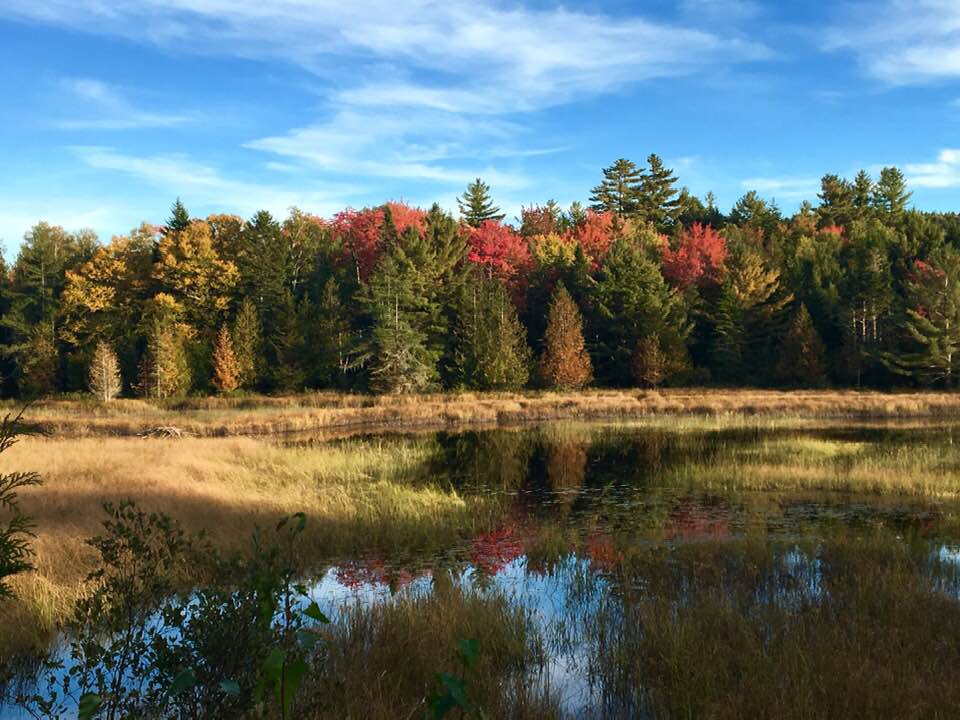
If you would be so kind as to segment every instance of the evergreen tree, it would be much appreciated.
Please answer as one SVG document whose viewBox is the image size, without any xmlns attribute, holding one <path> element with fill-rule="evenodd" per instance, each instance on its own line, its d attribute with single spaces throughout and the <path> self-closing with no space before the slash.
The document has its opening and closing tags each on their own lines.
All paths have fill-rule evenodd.
<svg viewBox="0 0 960 720">
<path fill-rule="evenodd" d="M 254 387 L 259 381 L 263 364 L 263 341 L 259 314 L 254 304 L 249 298 L 245 298 L 240 305 L 235 318 L 231 334 L 234 354 L 238 370 L 238 386 L 247 389 Z"/>
<path fill-rule="evenodd" d="M 213 352 L 213 386 L 222 393 L 228 393 L 237 389 L 240 381 L 240 369 L 234 351 L 229 328 L 224 324 L 220 329 Z"/>
<path fill-rule="evenodd" d="M 20 390 L 22 395 L 29 398 L 42 397 L 53 394 L 57 389 L 59 362 L 58 350 L 53 333 L 52 322 L 43 322 L 32 328 L 24 346 L 20 362 Z"/>
<path fill-rule="evenodd" d="M 191 224 L 191 219 L 187 210 L 178 196 L 171 208 L 171 215 L 164 227 L 164 235 L 170 235 L 185 231 Z"/>
<path fill-rule="evenodd" d="M 635 216 L 641 211 L 640 198 L 641 189 L 643 182 L 643 173 L 632 161 L 622 158 L 603 170 L 604 180 L 592 190 L 591 199 L 593 209 L 599 212 L 611 212 L 622 218 L 630 218 Z"/>
<path fill-rule="evenodd" d="M 101 402 L 108 402 L 118 396 L 122 390 L 122 381 L 119 364 L 116 354 L 107 342 L 101 341 L 96 346 L 90 365 L 88 375 L 88 387 L 93 396 Z"/>
<path fill-rule="evenodd" d="M 467 224 L 473 227 L 478 227 L 487 220 L 501 221 L 504 217 L 500 212 L 500 208 L 495 206 L 490 196 L 490 187 L 479 178 L 468 185 L 463 195 L 458 198 L 458 204 L 462 217 Z"/>
<path fill-rule="evenodd" d="M 648 167 L 641 175 L 639 191 L 638 195 L 640 216 L 662 231 L 671 228 L 681 210 L 676 187 L 677 178 L 670 169 L 665 167 L 660 157 L 652 153 L 647 160 Z"/>
<path fill-rule="evenodd" d="M 949 388 L 960 374 L 960 252 L 951 247 L 945 247 L 929 262 L 917 261 L 907 286 L 906 307 L 900 323 L 905 338 L 900 352 L 886 355 L 886 362 L 894 371 L 926 383 L 942 383 Z"/>
<path fill-rule="evenodd" d="M 730 383 L 748 383 L 748 378 L 744 356 L 746 335 L 741 309 L 732 281 L 728 278 L 721 288 L 720 294 L 710 315 L 713 326 L 710 353 L 710 362 L 714 377 L 721 382 Z"/>
<path fill-rule="evenodd" d="M 873 201 L 874 207 L 891 221 L 899 220 L 906 211 L 912 193 L 907 191 L 906 181 L 902 171 L 895 167 L 884 167 L 874 188 Z"/>
<path fill-rule="evenodd" d="M 526 340 L 526 332 L 517 315 L 516 309 L 502 284 L 496 280 L 484 278 L 478 275 L 468 286 L 463 294 L 460 307 L 456 358 L 461 381 L 468 387 L 483 390 L 517 390 L 528 384 L 531 352 Z"/>
<path fill-rule="evenodd" d="M 309 314 L 308 308 L 302 315 L 295 302 L 291 290 L 285 290 L 274 312 L 274 324 L 267 339 L 266 348 L 267 378 L 271 389 L 287 392 L 302 390 L 305 379 L 303 366 L 304 354 L 304 341 L 302 332 L 303 314 Z"/>
<path fill-rule="evenodd" d="M 304 307 L 302 311 L 305 323 L 304 334 L 306 348 L 305 352 L 308 359 L 307 384 L 312 387 L 334 387 L 343 382 L 344 375 L 355 365 L 356 348 L 348 317 L 344 310 L 344 305 L 340 296 L 340 286 L 332 276 L 323 285 L 318 303 Z"/>
<path fill-rule="evenodd" d="M 822 202 L 817 211 L 822 225 L 846 227 L 855 216 L 855 187 L 848 181 L 834 174 L 827 174 L 821 180 L 821 190 L 818 196 Z"/>
<path fill-rule="evenodd" d="M 548 387 L 560 389 L 576 389 L 587 385 L 592 379 L 592 366 L 590 357 L 585 348 L 582 317 L 579 310 L 563 284 L 559 283 L 556 288 L 550 303 L 544 349 L 540 364 L 541 377 Z"/>
<path fill-rule="evenodd" d="M 633 377 L 633 359 L 638 343 L 646 337 L 657 337 L 661 348 L 668 356 L 668 374 L 686 367 L 685 341 L 691 330 L 682 296 L 667 284 L 658 265 L 638 242 L 631 240 L 619 239 L 612 246 L 596 282 L 595 294 L 601 343 L 596 352 L 597 357 L 606 360 L 603 375 L 606 382 L 619 385 L 629 385 Z"/>
<path fill-rule="evenodd" d="M 854 179 L 852 196 L 855 218 L 861 220 L 866 218 L 871 207 L 874 190 L 874 184 L 872 179 L 868 173 L 864 170 L 860 170 Z"/>
<path fill-rule="evenodd" d="M 806 307 L 801 303 L 785 336 L 781 348 L 777 371 L 779 381 L 790 386 L 814 387 L 823 385 L 826 378 L 825 359 L 825 348 L 813 324 L 812 319 Z"/>
</svg>

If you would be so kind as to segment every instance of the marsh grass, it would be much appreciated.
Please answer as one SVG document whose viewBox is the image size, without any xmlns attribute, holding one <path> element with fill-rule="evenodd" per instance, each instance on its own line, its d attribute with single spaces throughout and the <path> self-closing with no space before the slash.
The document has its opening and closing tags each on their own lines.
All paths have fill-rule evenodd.
<svg viewBox="0 0 960 720">
<path fill-rule="evenodd" d="M 932 561 L 928 544 L 904 542 L 888 533 L 864 536 L 840 536 L 804 549 L 775 548 L 765 540 L 690 546 L 666 555 L 635 556 L 620 569 L 619 582 L 623 588 L 644 588 L 643 592 L 628 591 L 593 625 L 598 671 L 605 685 L 608 703 L 626 715 L 643 710 L 656 717 L 753 718 L 952 718 L 960 709 L 960 692 L 955 669 L 960 658 L 960 609 L 956 563 Z"/>
<path fill-rule="evenodd" d="M 370 607 L 356 605 L 346 610 L 330 632 L 326 669 L 306 691 L 324 699 L 325 709 L 315 717 L 364 720 L 428 717 L 426 699 L 437 690 L 436 672 L 447 672 L 463 676 L 469 700 L 489 718 L 552 718 L 561 716 L 557 699 L 538 682 L 546 659 L 544 642 L 529 611 L 513 604 L 501 595 L 484 594 L 439 580 L 430 594 L 406 594 Z M 474 668 L 462 668 L 455 653 L 456 641 L 470 638 L 479 642 L 478 661 Z"/>
<path fill-rule="evenodd" d="M 66 617 L 95 558 L 85 541 L 100 531 L 103 503 L 132 500 L 148 510 L 164 512 L 178 520 L 188 532 L 203 532 L 223 552 L 245 552 L 255 528 L 271 526 L 277 518 L 301 510 L 311 517 L 301 550 L 317 564 L 344 555 L 387 549 L 399 556 L 435 553 L 493 525 L 502 511 L 494 497 L 462 497 L 455 490 L 432 483 L 415 472 L 436 449 L 429 439 L 358 442 L 307 447 L 281 447 L 251 438 L 156 440 L 130 438 L 28 439 L 3 457 L 2 468 L 30 468 L 42 474 L 44 486 L 23 495 L 24 509 L 37 519 L 38 533 L 33 545 L 36 571 L 15 579 L 17 600 L 7 604 L 0 628 L 0 654 L 32 644 L 43 645 L 59 621 Z"/>
</svg>

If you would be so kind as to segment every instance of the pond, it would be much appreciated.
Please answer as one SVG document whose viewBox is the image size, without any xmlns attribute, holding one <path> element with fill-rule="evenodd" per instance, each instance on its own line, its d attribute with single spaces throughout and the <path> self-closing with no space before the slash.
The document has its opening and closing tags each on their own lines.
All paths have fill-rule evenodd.
<svg viewBox="0 0 960 720">
<path fill-rule="evenodd" d="M 518 613 L 529 653 L 512 672 L 510 699 L 497 707 L 525 707 L 531 716 L 614 717 L 773 715 L 798 692 L 828 715 L 858 695 L 834 679 L 844 673 L 890 671 L 896 654 L 901 672 L 925 688 L 896 693 L 862 681 L 854 715 L 893 713 L 906 702 L 946 716 L 958 698 L 946 671 L 958 658 L 960 623 L 960 457 L 953 423 L 818 423 L 735 421 L 661 421 L 632 425 L 551 425 L 531 428 L 338 439 L 284 438 L 276 442 L 291 450 L 320 443 L 349 447 L 375 443 L 416 446 L 418 459 L 390 481 L 437 488 L 465 499 L 486 501 L 488 524 L 443 547 L 367 547 L 360 553 L 312 560 L 307 571 L 308 593 L 339 628 L 356 627 L 358 615 L 377 607 L 404 606 L 440 613 L 426 598 L 450 592 L 497 600 Z M 1 717 L 27 717 L 8 704 L 0 707 Z M 397 707 L 410 700 L 397 690 Z M 528 710 L 534 697 L 540 710 Z"/>
</svg>

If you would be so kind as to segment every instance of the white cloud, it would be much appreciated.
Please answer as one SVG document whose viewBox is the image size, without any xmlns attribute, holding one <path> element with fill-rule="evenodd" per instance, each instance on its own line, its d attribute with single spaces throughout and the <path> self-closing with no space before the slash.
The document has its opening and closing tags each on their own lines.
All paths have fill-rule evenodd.
<svg viewBox="0 0 960 720">
<path fill-rule="evenodd" d="M 99 80 L 90 78 L 62 78 L 57 86 L 74 101 L 68 105 L 72 117 L 56 121 L 56 126 L 62 129 L 75 130 L 81 129 L 120 130 L 142 128 L 167 128 L 186 124 L 197 118 L 185 113 L 154 112 L 137 108 L 116 87 Z"/>
<path fill-rule="evenodd" d="M 936 162 L 906 164 L 904 168 L 907 178 L 908 184 L 914 187 L 939 189 L 946 188 L 960 187 L 960 149 L 945 149 L 940 151 Z"/>
<path fill-rule="evenodd" d="M 455 114 L 420 109 L 394 114 L 361 109 L 350 109 L 337 113 L 326 121 L 278 135 L 261 138 L 247 143 L 248 148 L 272 153 L 288 159 L 294 159 L 325 171 L 339 174 L 426 181 L 462 186 L 480 174 L 489 182 L 499 186 L 516 187 L 526 184 L 525 177 L 496 170 L 478 147 L 495 147 L 520 128 L 488 118 L 478 120 Z M 508 148 L 493 151 L 492 155 L 507 156 L 515 152 Z"/>
<path fill-rule="evenodd" d="M 811 199 L 816 196 L 821 182 L 817 178 L 799 177 L 754 177 L 742 181 L 741 186 L 745 191 L 754 190 L 760 193 L 770 195 L 778 199 L 791 200 Z"/>
<path fill-rule="evenodd" d="M 740 36 L 727 22 L 721 32 L 702 29 L 723 5 L 737 10 L 730 17 L 750 17 L 759 5 L 744 0 L 694 0 L 680 15 L 685 25 L 630 14 L 613 17 L 599 12 L 487 0 L 211 0 L 4 0 L 0 5 L 0 18 L 63 26 L 75 31 L 116 36 L 179 53 L 284 61 L 319 76 L 325 87 L 324 108 L 315 121 L 251 140 L 244 146 L 272 155 L 267 167 L 298 166 L 321 173 L 320 177 L 383 178 L 430 182 L 441 194 L 478 176 L 508 193 L 531 184 L 529 178 L 510 169 L 522 155 L 555 151 L 552 146 L 520 151 L 513 146 L 525 131 L 522 114 L 608 93 L 642 81 L 723 72 L 733 66 L 772 56 L 766 45 Z M 294 193 L 226 178 L 184 156 L 137 157 L 102 148 L 79 150 L 88 165 L 139 176 L 186 194 L 188 187 L 220 201 L 271 207 Z M 118 94 L 91 83 L 76 89 L 87 92 L 89 102 L 114 103 L 114 116 L 157 125 L 180 118 L 117 106 Z"/>
<path fill-rule="evenodd" d="M 291 187 L 250 182 L 226 176 L 216 168 L 197 162 L 183 154 L 141 156 L 126 154 L 109 147 L 95 146 L 77 146 L 70 149 L 87 165 L 94 169 L 115 171 L 140 179 L 167 192 L 170 196 L 179 195 L 192 205 L 217 207 L 248 214 L 264 208 L 280 216 L 293 206 L 298 206 L 320 214 L 330 214 L 342 208 L 360 189 L 353 186 L 324 183 L 325 191 L 306 191 Z"/>
<path fill-rule="evenodd" d="M 0 16 L 64 25 L 80 31 L 113 34 L 186 52 L 283 59 L 321 74 L 352 75 L 343 98 L 358 104 L 497 111 L 540 108 L 578 96 L 598 94 L 627 83 L 687 74 L 769 56 L 768 49 L 756 42 L 631 16 L 619 17 L 556 8 L 538 9 L 502 5 L 491 0 L 411 0 L 401 3 L 378 0 L 146 0 L 112 4 L 97 0 L 5 0 Z M 385 65 L 407 69 L 383 80 Z"/>
<path fill-rule="evenodd" d="M 825 48 L 833 50 L 848 50 L 854 53 L 869 73 L 881 80 L 893 84 L 912 84 L 960 77 L 960 4 L 955 0 L 879 0 L 852 6 L 838 23 L 825 32 Z"/>
</svg>

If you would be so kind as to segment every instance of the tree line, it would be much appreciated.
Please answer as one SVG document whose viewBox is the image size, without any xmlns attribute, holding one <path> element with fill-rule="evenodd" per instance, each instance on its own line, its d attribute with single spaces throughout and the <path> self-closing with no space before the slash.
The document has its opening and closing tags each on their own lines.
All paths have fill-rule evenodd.
<svg viewBox="0 0 960 720">
<path fill-rule="evenodd" d="M 702 199 L 691 194 L 655 154 L 641 166 L 622 158 L 606 168 L 588 203 L 562 208 L 552 201 L 524 208 L 514 224 L 507 223 L 479 178 L 459 197 L 459 219 L 435 205 L 426 211 L 396 201 L 321 218 L 294 208 L 281 220 L 262 210 L 248 220 L 222 213 L 194 219 L 178 199 L 163 226 L 147 224 L 102 244 L 90 230 L 74 233 L 41 221 L 27 233 L 13 265 L 0 271 L 0 387 L 5 396 L 29 397 L 91 391 L 103 400 L 123 394 L 156 398 L 240 390 L 287 393 L 308 388 L 400 393 L 446 389 L 513 390 L 526 387 L 641 386 L 696 384 L 767 386 L 952 386 L 960 371 L 960 215 L 916 211 L 901 170 L 885 167 L 875 179 L 863 171 L 853 179 L 824 175 L 817 205 L 805 202 L 792 217 L 751 191 L 727 213 L 720 212 L 711 194 Z"/>
</svg>

